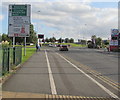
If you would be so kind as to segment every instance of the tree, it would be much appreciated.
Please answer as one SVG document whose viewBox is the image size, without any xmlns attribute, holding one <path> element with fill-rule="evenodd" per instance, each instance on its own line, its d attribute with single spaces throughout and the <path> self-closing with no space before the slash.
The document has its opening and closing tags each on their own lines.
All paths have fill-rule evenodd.
<svg viewBox="0 0 120 100">
<path fill-rule="evenodd" d="M 64 40 L 65 39 L 59 38 L 58 41 L 58 43 L 62 43 Z"/>
<path fill-rule="evenodd" d="M 6 41 L 7 40 L 8 42 L 8 38 L 7 34 L 4 34 L 3 32 L 2 37 L 2 41 Z"/>
<path fill-rule="evenodd" d="M 22 37 L 15 37 L 15 43 L 24 43 L 24 38 Z"/>
<path fill-rule="evenodd" d="M 104 45 L 109 45 L 109 40 L 105 40 L 103 41 Z"/>
<path fill-rule="evenodd" d="M 0 42 L 2 42 L 2 35 L 0 33 Z"/>
<path fill-rule="evenodd" d="M 67 38 L 66 37 L 64 41 L 66 42 L 64 43 L 69 43 L 69 39 Z"/>
<path fill-rule="evenodd" d="M 92 35 L 91 38 L 92 41 L 95 45 L 96 40 L 95 42 L 96 38 L 96 35 Z"/>
<path fill-rule="evenodd" d="M 69 41 L 70 43 L 74 43 L 74 39 L 72 37 Z"/>
<path fill-rule="evenodd" d="M 32 23 L 30 26 L 30 35 L 31 36 L 27 37 L 27 43 L 37 43 L 37 38 L 35 30 L 34 32 L 34 27 Z"/>
<path fill-rule="evenodd" d="M 26 38 L 26 42 L 29 43 L 37 43 L 37 38 L 35 30 L 34 32 L 34 28 L 33 24 L 30 24 L 30 34 L 29 32 L 30 36 Z M 16 37 L 15 40 L 16 43 L 24 43 L 24 37 Z"/>
<path fill-rule="evenodd" d="M 52 38 L 49 38 L 49 41 L 52 42 L 53 42 Z"/>
<path fill-rule="evenodd" d="M 51 38 L 53 43 L 56 42 L 56 38 L 54 37 Z"/>
<path fill-rule="evenodd" d="M 96 35 L 94 35 L 91 37 L 93 46 L 95 48 L 98 46 L 102 46 L 102 40 L 99 36 L 97 39 Z"/>
<path fill-rule="evenodd" d="M 91 38 L 93 46 L 94 49 L 96 46 L 96 35 L 93 35 Z"/>
<path fill-rule="evenodd" d="M 7 41 L 11 44 L 12 43 L 12 39 L 9 37 L 8 36 L 8 35 L 3 33 L 2 36 L 2 41 Z"/>
<path fill-rule="evenodd" d="M 97 45 L 101 46 L 102 44 L 102 40 L 99 36 L 97 39 L 96 37 L 96 45 Z"/>
<path fill-rule="evenodd" d="M 45 42 L 49 43 L 50 42 L 48 38 L 47 39 L 46 37 Z"/>
<path fill-rule="evenodd" d="M 81 40 L 81 44 L 85 44 L 86 46 L 86 40 Z"/>
</svg>

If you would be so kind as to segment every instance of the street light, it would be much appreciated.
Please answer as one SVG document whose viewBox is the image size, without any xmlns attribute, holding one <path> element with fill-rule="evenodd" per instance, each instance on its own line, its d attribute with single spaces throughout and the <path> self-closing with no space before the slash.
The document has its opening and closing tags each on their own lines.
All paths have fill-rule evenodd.
<svg viewBox="0 0 120 100">
<path fill-rule="evenodd" d="M 86 40 L 83 34 L 82 35 L 82 39 L 85 40 L 85 46 L 87 44 L 86 41 Z M 85 25 L 82 27 L 84 30 L 84 26 L 87 26 L 87 24 L 83 24 Z M 83 31 L 84 33 L 85 35 L 85 30 Z M 82 45 L 83 47 L 83 42 Z"/>
<path fill-rule="evenodd" d="M 39 23 L 38 21 L 37 30 L 38 32 L 39 28 L 39 26 L 38 28 Z M 38 13 L 42 12 L 40 11 L 40 10 L 36 12 Z M 38 37 L 38 45 L 40 41 Z M 38 17 L 39 18 L 40 18 L 39 14 Z"/>
<path fill-rule="evenodd" d="M 87 45 L 87 42 L 86 44 L 87 40 L 85 38 L 85 45 Z M 85 28 L 87 25 L 88 24 L 84 24 Z M 86 35 L 85 31 L 84 34 Z M 83 36 L 83 38 L 84 38 L 84 37 Z"/>
</svg>

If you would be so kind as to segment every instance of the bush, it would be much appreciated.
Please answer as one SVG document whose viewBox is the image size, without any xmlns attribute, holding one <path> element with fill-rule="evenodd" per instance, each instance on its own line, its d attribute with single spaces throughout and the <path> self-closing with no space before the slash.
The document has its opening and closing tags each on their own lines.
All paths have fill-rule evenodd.
<svg viewBox="0 0 120 100">
<path fill-rule="evenodd" d="M 2 41 L 2 48 L 9 47 L 9 42 L 7 41 Z"/>
</svg>

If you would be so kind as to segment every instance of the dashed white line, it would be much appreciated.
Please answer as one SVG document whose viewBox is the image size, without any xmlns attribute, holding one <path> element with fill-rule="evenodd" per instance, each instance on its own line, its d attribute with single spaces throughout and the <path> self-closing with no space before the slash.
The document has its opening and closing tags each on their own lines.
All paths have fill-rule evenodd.
<svg viewBox="0 0 120 100">
<path fill-rule="evenodd" d="M 46 61 L 47 59 L 48 70 L 50 82 L 50 85 L 52 94 L 57 94 L 56 88 L 54 80 L 52 73 L 51 66 L 50 68 L 50 63 L 48 58 L 47 51 L 45 49 Z"/>
<path fill-rule="evenodd" d="M 81 72 L 91 80 L 95 83 L 107 93 L 112 97 L 114 98 L 118 98 L 118 96 L 113 93 L 108 89 L 94 79 L 87 74 L 75 65 L 68 60 L 58 53 L 55 53 L 58 55 L 70 64 L 75 68 Z"/>
</svg>

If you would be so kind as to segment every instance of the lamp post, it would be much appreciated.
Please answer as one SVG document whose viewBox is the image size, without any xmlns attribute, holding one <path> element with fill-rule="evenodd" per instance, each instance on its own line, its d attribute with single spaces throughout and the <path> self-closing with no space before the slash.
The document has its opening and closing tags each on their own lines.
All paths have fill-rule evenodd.
<svg viewBox="0 0 120 100">
<path fill-rule="evenodd" d="M 38 15 L 38 18 L 40 18 L 39 13 L 42 11 L 38 10 L 40 11 L 37 11 Z M 38 29 L 39 31 L 39 27 L 37 25 L 37 30 L 39 33 Z M 38 37 L 38 39 L 37 43 L 38 41 L 38 45 L 40 41 Z M 39 21 L 38 24 L 39 26 Z"/>
<path fill-rule="evenodd" d="M 86 38 L 82 37 L 85 39 L 85 45 L 87 45 L 87 41 Z M 84 24 L 84 25 L 86 29 L 87 24 Z M 86 35 L 86 32 L 83 33 Z"/>
<path fill-rule="evenodd" d="M 82 40 L 83 38 L 82 44 L 82 48 L 84 43 L 83 42 L 85 39 L 85 46 L 87 44 L 86 41 L 85 37 L 86 36 L 82 35 Z M 84 24 L 84 25 L 82 28 L 84 29 L 84 27 L 85 26 L 88 24 Z M 85 30 L 83 31 L 84 33 L 85 35 Z"/>
</svg>

